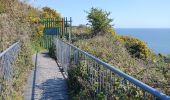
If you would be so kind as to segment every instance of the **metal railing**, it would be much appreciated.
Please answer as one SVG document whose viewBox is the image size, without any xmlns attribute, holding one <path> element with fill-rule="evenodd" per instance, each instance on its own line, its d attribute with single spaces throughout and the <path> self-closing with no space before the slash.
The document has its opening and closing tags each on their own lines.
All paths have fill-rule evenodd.
<svg viewBox="0 0 170 100">
<path fill-rule="evenodd" d="M 170 97 L 146 84 L 138 80 L 133 77 L 126 74 L 118 69 L 88 53 L 76 47 L 57 38 L 56 38 L 54 42 L 55 46 L 56 46 L 56 50 L 55 52 L 57 61 L 67 75 L 69 75 L 69 70 L 75 68 L 79 68 L 78 72 L 82 73 L 80 74 L 81 78 L 88 83 L 87 87 L 92 89 L 93 93 L 93 99 L 97 98 L 97 94 L 102 93 L 104 93 L 106 99 L 110 99 L 114 100 L 121 99 L 125 100 L 126 99 L 135 100 L 133 99 L 142 100 L 160 100 L 158 99 L 165 100 L 170 100 Z"/>
<path fill-rule="evenodd" d="M 20 44 L 21 43 L 17 42 L 15 43 L 11 46 L 1 53 L 0 54 L 0 79 L 3 80 L 7 80 L 7 81 L 12 79 L 13 75 L 13 65 L 20 50 Z"/>
</svg>

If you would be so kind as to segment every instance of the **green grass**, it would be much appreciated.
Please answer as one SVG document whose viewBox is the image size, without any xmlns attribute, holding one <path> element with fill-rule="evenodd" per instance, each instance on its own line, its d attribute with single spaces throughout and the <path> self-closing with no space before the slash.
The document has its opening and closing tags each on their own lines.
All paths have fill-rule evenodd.
<svg viewBox="0 0 170 100">
<path fill-rule="evenodd" d="M 34 54 L 37 53 L 38 50 L 38 52 L 47 51 L 47 49 L 41 47 L 38 43 L 32 42 L 31 43 L 31 49 Z"/>
</svg>

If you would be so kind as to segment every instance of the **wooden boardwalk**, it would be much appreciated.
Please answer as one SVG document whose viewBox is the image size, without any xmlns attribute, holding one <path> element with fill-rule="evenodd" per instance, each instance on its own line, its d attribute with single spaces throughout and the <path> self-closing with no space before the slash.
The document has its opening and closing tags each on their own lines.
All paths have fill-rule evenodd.
<svg viewBox="0 0 170 100">
<path fill-rule="evenodd" d="M 57 65 L 57 63 L 53 59 L 49 57 L 47 53 L 40 53 L 38 54 L 37 55 L 37 63 L 36 63 L 35 63 L 36 55 L 33 56 L 33 59 L 34 63 L 38 65 L 37 66 L 34 71 L 33 71 L 28 79 L 28 83 L 25 90 L 24 97 L 25 100 L 68 100 L 67 90 L 67 86 L 66 79 L 64 77 L 63 73 L 62 73 Z"/>
</svg>

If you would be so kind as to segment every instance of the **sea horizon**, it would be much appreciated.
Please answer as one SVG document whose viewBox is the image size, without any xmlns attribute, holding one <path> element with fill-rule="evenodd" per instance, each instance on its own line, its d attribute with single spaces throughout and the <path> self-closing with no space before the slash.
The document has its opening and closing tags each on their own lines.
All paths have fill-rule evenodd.
<svg viewBox="0 0 170 100">
<path fill-rule="evenodd" d="M 125 35 L 135 37 L 145 42 L 146 44 L 147 42 L 148 47 L 154 51 L 154 52 L 158 54 L 158 53 L 162 53 L 162 54 L 166 55 L 170 54 L 170 28 L 114 28 L 117 33 L 117 34 L 121 35 Z"/>
</svg>

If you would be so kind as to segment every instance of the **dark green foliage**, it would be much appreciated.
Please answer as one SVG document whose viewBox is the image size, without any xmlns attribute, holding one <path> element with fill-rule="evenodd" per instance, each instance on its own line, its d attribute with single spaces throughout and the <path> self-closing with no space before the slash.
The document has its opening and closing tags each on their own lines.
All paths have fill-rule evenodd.
<svg viewBox="0 0 170 100">
<path fill-rule="evenodd" d="M 69 89 L 70 97 L 72 100 L 79 100 L 77 99 L 85 100 L 86 97 L 87 99 L 87 90 L 85 86 L 84 88 L 85 83 L 83 81 L 82 83 L 81 73 L 82 75 L 80 68 L 82 66 L 76 67 L 78 66 L 73 67 L 75 66 L 72 66 L 68 73 L 68 85 Z"/>
<path fill-rule="evenodd" d="M 49 49 L 49 53 L 50 57 L 54 58 L 55 59 L 56 59 L 55 54 L 56 48 L 54 44 L 52 44 L 52 45 Z"/>
<path fill-rule="evenodd" d="M 72 67 L 69 71 L 68 73 L 69 75 L 68 74 L 69 78 L 69 88 L 74 91 L 71 91 L 76 94 L 80 92 L 82 86 L 81 85 L 78 79 L 79 75 L 80 77 L 81 72 L 79 67 L 74 67 L 76 68 Z"/>
<path fill-rule="evenodd" d="M 92 98 L 90 93 L 92 90 L 88 88 L 91 87 L 89 83 L 88 81 L 87 83 L 87 73 L 85 73 L 83 68 L 85 68 L 82 66 L 85 66 L 85 63 L 82 61 L 80 62 L 76 65 L 71 65 L 69 70 L 68 73 L 68 83 L 70 96 L 71 100 L 91 100 Z M 72 59 L 71 63 L 73 63 L 72 61 L 74 60 Z"/>
<path fill-rule="evenodd" d="M 165 61 L 166 63 L 170 63 L 170 55 L 168 55 L 165 57 Z"/>
<path fill-rule="evenodd" d="M 89 22 L 90 26 L 91 24 L 92 30 L 92 36 L 96 36 L 98 34 L 104 34 L 108 32 L 108 30 L 113 26 L 110 24 L 113 20 L 109 18 L 108 18 L 110 14 L 110 12 L 103 11 L 102 9 L 96 8 L 91 8 L 91 9 L 88 13 L 87 11 L 88 15 L 87 18 Z"/>
<path fill-rule="evenodd" d="M 98 94 L 97 95 L 97 100 L 104 100 L 106 97 L 106 95 L 102 92 Z"/>
</svg>

